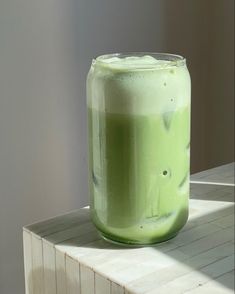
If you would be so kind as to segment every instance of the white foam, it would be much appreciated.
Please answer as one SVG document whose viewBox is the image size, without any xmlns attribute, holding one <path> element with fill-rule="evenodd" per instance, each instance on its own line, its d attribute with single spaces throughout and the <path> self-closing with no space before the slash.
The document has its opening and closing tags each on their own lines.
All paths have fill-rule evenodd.
<svg viewBox="0 0 235 294">
<path fill-rule="evenodd" d="M 162 113 L 175 110 L 182 107 L 188 106 L 190 102 L 190 79 L 188 71 L 185 65 L 178 66 L 167 60 L 158 60 L 151 56 L 146 55 L 141 57 L 133 56 L 121 58 L 115 56 L 102 60 L 101 64 L 98 62 L 93 65 L 89 73 L 87 86 L 88 102 L 88 106 L 98 110 L 113 113 L 151 114 L 152 113 Z"/>
<path fill-rule="evenodd" d="M 135 69 L 146 68 L 151 68 L 152 66 L 162 68 L 169 67 L 172 63 L 172 61 L 166 60 L 158 60 L 153 57 L 149 55 L 146 55 L 142 56 L 129 56 L 121 58 L 115 56 L 107 58 L 100 59 L 100 60 L 103 64 L 103 66 L 108 65 L 109 68 L 118 69 L 132 69 L 137 68 Z M 99 62 L 99 57 L 98 60 Z"/>
</svg>

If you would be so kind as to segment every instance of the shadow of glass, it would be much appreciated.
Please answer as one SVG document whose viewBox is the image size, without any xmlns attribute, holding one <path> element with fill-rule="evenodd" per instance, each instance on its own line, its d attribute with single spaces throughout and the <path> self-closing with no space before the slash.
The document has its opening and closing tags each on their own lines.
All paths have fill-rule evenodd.
<svg viewBox="0 0 235 294">
<path fill-rule="evenodd" d="M 200 183 L 192 183 L 191 181 L 190 188 L 190 198 L 193 199 L 197 199 L 214 201 L 233 202 L 234 202 L 234 197 L 235 187 L 233 186 L 225 185 L 221 185 L 206 183 L 206 182 L 202 184 Z"/>
<path fill-rule="evenodd" d="M 176 237 L 166 242 L 154 245 L 146 246 L 157 252 L 168 256 L 178 261 L 177 267 L 163 268 L 166 274 L 162 274 L 162 269 L 157 272 L 147 274 L 146 281 L 150 280 L 152 275 L 153 282 L 159 285 L 166 283 L 185 275 L 185 281 L 192 272 L 197 272 L 202 275 L 195 274 L 198 279 L 198 284 L 203 284 L 210 279 L 218 279 L 218 283 L 222 284 L 227 288 L 234 287 L 231 279 L 222 277 L 234 268 L 233 256 L 234 248 L 233 239 L 234 241 L 234 233 L 233 229 L 234 221 L 233 215 L 234 207 L 225 201 L 223 208 L 214 211 L 210 213 L 202 213 L 200 217 L 191 216 L 186 225 Z M 84 255 L 78 256 L 78 260 L 87 260 L 86 254 L 91 254 L 91 263 L 96 258 L 99 263 L 99 256 L 101 256 L 101 262 L 106 255 L 113 256 L 111 251 L 115 250 L 119 250 L 120 256 L 125 255 L 127 248 L 131 255 L 131 250 L 145 248 L 142 246 L 127 246 L 107 241 L 101 238 L 95 230 L 89 234 L 92 241 L 87 243 L 81 242 L 82 238 L 80 240 L 74 239 L 63 242 L 63 245 L 75 247 L 80 246 L 79 251 L 84 249 Z M 201 200 L 192 200 L 200 202 L 199 207 L 203 205 Z M 144 276 L 142 277 L 140 283 L 143 283 Z M 205 206 L 209 202 L 205 200 Z M 133 263 L 130 260 L 130 268 Z M 138 284 L 138 280 L 134 281 Z M 158 276 L 161 277 L 158 281 Z"/>
<path fill-rule="evenodd" d="M 126 257 L 129 263 L 118 265 L 123 267 L 124 271 L 128 265 L 130 271 L 136 267 L 142 265 L 135 262 L 135 254 L 147 247 L 148 247 L 153 257 L 157 261 L 159 254 L 170 258 L 177 261 L 177 267 L 164 267 L 164 273 L 160 269 L 158 274 L 154 268 L 148 268 L 146 274 L 146 282 L 151 281 L 160 285 L 183 276 L 186 278 L 188 274 L 193 272 L 201 275 L 198 284 L 202 278 L 202 285 L 205 281 L 203 277 L 214 279 L 218 279 L 218 283 L 222 284 L 228 288 L 232 287 L 231 279 L 224 278 L 224 274 L 221 273 L 221 269 L 229 270 L 234 268 L 233 258 L 232 255 L 234 251 L 234 233 L 233 229 L 234 223 L 234 208 L 233 203 L 234 191 L 234 187 L 227 186 L 191 184 L 191 206 L 189 219 L 187 223 L 177 236 L 169 241 L 150 246 L 133 246 L 105 241 L 99 234 L 90 220 L 88 209 L 63 217 L 63 216 L 37 224 L 35 228 L 44 234 L 43 238 L 56 246 L 60 247 L 74 255 L 78 261 L 83 261 L 100 266 L 100 263 L 104 264 L 104 268 L 108 263 L 112 263 L 114 267 L 119 257 L 122 259 Z M 34 275 L 34 278 L 41 274 L 39 268 Z M 34 232 L 34 225 L 30 227 Z M 140 283 L 144 283 L 142 277 Z M 138 284 L 136 280 L 134 282 Z"/>
<path fill-rule="evenodd" d="M 231 163 L 220 166 L 207 170 L 202 171 L 198 173 L 191 175 L 190 180 L 191 183 L 206 184 L 225 186 L 235 186 L 234 180 L 235 181 L 234 175 L 235 171 L 235 163 L 231 161 Z"/>
</svg>

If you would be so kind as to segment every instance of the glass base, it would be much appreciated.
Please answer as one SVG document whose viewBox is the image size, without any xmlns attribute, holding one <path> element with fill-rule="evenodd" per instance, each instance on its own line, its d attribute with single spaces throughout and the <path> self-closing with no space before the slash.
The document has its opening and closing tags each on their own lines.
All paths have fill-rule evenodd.
<svg viewBox="0 0 235 294">
<path fill-rule="evenodd" d="M 122 240 L 122 241 L 111 238 L 107 235 L 102 232 L 99 232 L 99 233 L 104 240 L 112 244 L 117 245 L 124 247 L 134 247 L 132 248 L 144 247 L 149 246 L 147 247 L 155 246 L 158 244 L 166 243 L 167 242 L 171 239 L 177 236 L 179 232 L 177 232 L 171 235 L 153 242 L 149 242 L 143 243 L 135 241 L 129 240 L 125 240 L 127 241 Z"/>
</svg>

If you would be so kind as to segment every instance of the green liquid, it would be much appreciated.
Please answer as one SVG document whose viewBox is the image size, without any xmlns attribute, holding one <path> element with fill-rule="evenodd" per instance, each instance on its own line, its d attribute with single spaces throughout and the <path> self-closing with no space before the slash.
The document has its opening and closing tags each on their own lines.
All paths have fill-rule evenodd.
<svg viewBox="0 0 235 294">
<path fill-rule="evenodd" d="M 188 214 L 189 176 L 190 109 L 188 105 L 174 111 L 158 114 L 126 114 L 108 113 L 88 107 L 89 143 L 89 181 L 92 219 L 99 230 L 110 239 L 122 242 L 137 244 L 149 244 L 166 240 L 174 236 L 180 230 L 187 220 Z"/>
</svg>

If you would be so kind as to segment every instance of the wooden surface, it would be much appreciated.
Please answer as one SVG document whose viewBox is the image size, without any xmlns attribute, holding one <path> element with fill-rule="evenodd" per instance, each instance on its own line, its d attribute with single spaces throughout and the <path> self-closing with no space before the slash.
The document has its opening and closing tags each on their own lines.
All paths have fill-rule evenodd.
<svg viewBox="0 0 235 294">
<path fill-rule="evenodd" d="M 89 219 L 89 209 L 85 208 L 60 216 L 31 225 L 25 227 L 23 231 L 26 290 L 26 294 L 127 294 L 135 293 L 142 294 L 179 294 L 183 293 L 194 294 L 219 294 L 234 293 L 234 173 L 234 163 L 193 175 L 191 186 L 190 213 L 189 221 L 177 237 L 167 242 L 153 246 L 131 248 L 115 245 L 102 240 Z"/>
</svg>

